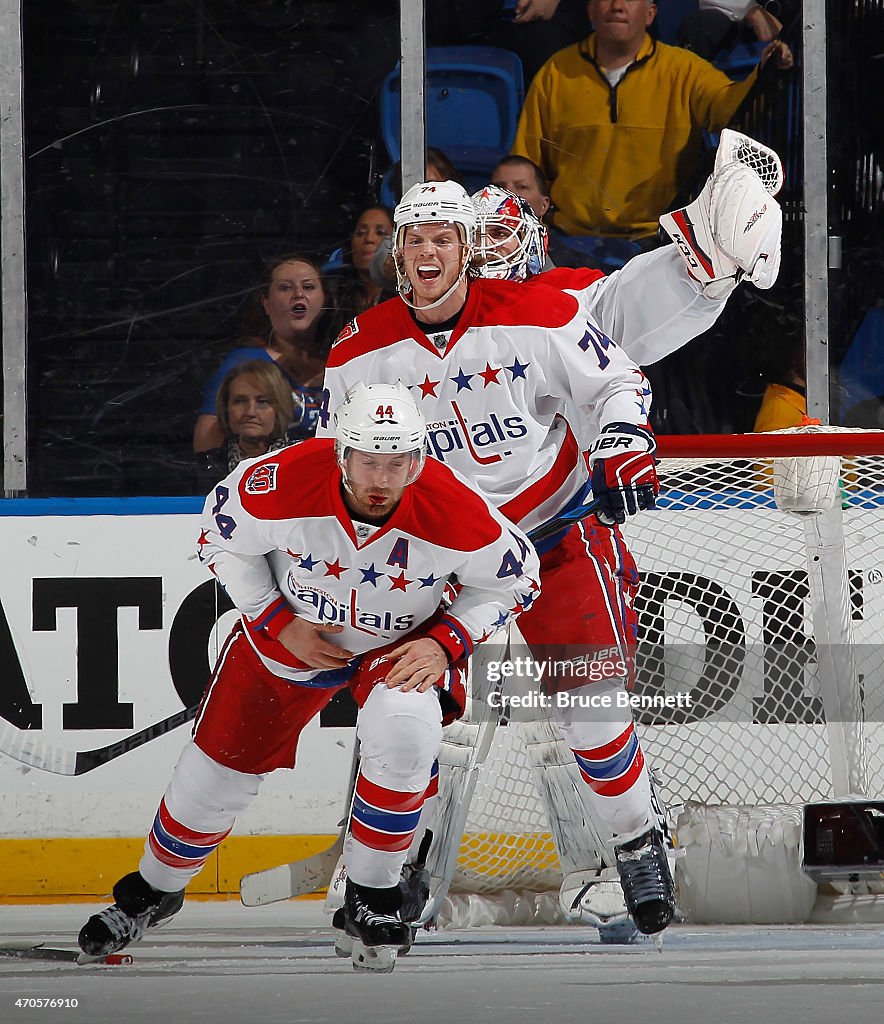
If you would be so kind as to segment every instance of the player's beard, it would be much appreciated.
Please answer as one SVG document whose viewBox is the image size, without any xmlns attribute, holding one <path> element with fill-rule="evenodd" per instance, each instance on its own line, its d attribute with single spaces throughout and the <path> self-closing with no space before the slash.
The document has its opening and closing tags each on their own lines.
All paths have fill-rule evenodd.
<svg viewBox="0 0 884 1024">
<path fill-rule="evenodd" d="M 401 492 L 390 489 L 354 487 L 352 483 L 347 480 L 345 487 L 348 499 L 347 503 L 353 513 L 368 522 L 382 521 L 392 514 L 401 499 Z"/>
</svg>

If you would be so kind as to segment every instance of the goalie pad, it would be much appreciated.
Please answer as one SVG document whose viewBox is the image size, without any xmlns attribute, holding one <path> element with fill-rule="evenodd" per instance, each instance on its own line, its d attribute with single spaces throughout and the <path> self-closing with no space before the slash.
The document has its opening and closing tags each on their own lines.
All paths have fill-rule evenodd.
<svg viewBox="0 0 884 1024">
<path fill-rule="evenodd" d="M 584 786 L 573 753 L 554 724 L 548 718 L 522 724 L 527 757 L 534 783 L 545 809 L 563 874 L 567 876 L 576 872 L 592 873 L 604 867 L 605 863 L 613 864 L 613 844 L 609 845 L 606 856 L 606 846 L 591 820 L 581 794 Z"/>
<path fill-rule="evenodd" d="M 445 729 L 439 757 L 440 775 L 433 839 L 426 857 L 426 869 L 429 875 L 430 896 L 418 921 L 421 924 L 434 921 L 453 878 L 471 802 L 480 770 L 489 752 L 496 728 L 497 719 L 481 722 L 459 720 L 452 723 Z"/>
<path fill-rule="evenodd" d="M 615 837 L 610 831 L 604 832 L 604 842 L 600 833 L 593 828 L 600 849 L 604 850 L 603 863 L 597 868 L 570 871 L 563 863 L 564 878 L 559 893 L 560 908 L 567 920 L 593 925 L 599 930 L 602 943 L 627 943 L 641 936 L 631 923 L 617 869 L 606 865 L 615 863 L 614 845 Z M 684 851 L 676 847 L 669 821 L 670 810 L 665 806 L 653 775 L 650 775 L 651 797 L 648 820 L 639 831 L 646 829 L 648 823 L 654 823 L 663 837 L 671 874 L 675 878 L 675 863 Z M 619 843 L 624 837 L 619 835 L 616 839 Z M 680 805 L 674 812 L 681 811 Z"/>
<path fill-rule="evenodd" d="M 772 288 L 778 275 L 781 257 L 782 211 L 773 196 L 783 186 L 782 168 L 778 156 L 770 149 L 739 133 L 725 130 L 718 150 L 715 169 L 698 197 L 688 206 L 661 216 L 660 224 L 677 246 L 691 276 L 700 283 L 706 296 L 713 299 L 726 297 L 744 277 L 761 289 Z"/>
</svg>

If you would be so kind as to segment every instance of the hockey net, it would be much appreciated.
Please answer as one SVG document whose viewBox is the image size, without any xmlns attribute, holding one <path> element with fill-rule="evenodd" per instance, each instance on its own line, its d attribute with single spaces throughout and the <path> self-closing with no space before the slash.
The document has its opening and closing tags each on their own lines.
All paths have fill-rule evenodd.
<svg viewBox="0 0 884 1024">
<path fill-rule="evenodd" d="M 659 437 L 661 493 L 656 510 L 638 516 L 623 530 L 642 576 L 637 603 L 640 624 L 635 694 L 689 694 L 690 705 L 679 710 L 636 710 L 644 752 L 667 804 L 749 808 L 791 805 L 853 793 L 875 794 L 884 790 L 884 748 L 880 723 L 884 706 L 884 650 L 878 642 L 884 623 L 884 433 L 809 427 L 758 435 Z M 562 879 L 544 810 L 533 783 L 520 725 L 500 726 L 477 779 L 451 892 L 498 896 L 511 902 L 508 920 L 518 922 L 518 892 L 556 892 Z"/>
</svg>

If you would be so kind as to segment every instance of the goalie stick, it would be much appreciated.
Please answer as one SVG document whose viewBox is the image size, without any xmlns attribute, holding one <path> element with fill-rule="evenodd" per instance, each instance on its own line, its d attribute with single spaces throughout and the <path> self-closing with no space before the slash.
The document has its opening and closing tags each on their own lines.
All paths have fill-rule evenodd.
<svg viewBox="0 0 884 1024">
<path fill-rule="evenodd" d="M 312 893 L 327 886 L 343 852 L 344 842 L 348 831 L 360 761 L 358 740 L 354 743 L 349 786 L 346 802 L 347 812 L 340 824 L 340 832 L 333 844 L 324 850 L 306 858 L 243 876 L 240 883 L 240 897 L 243 905 L 253 907 Z"/>
<path fill-rule="evenodd" d="M 436 818 L 438 823 L 426 862 L 430 877 L 431 894 L 416 924 L 430 926 L 437 916 L 451 884 L 457 865 L 461 842 L 479 774 L 490 750 L 501 714 L 477 724 L 458 721 L 449 726 L 449 735 L 453 735 L 459 727 L 464 730 L 478 728 L 478 737 L 466 764 L 459 758 L 449 765 L 447 784 L 440 788 Z M 446 743 L 451 752 L 457 748 L 447 739 L 440 753 L 440 769 L 445 761 Z"/>
<path fill-rule="evenodd" d="M 240 898 L 243 905 L 250 907 L 260 906 L 302 895 L 310 894 L 326 887 L 342 854 L 350 816 L 342 822 L 341 830 L 333 844 L 326 849 L 306 858 L 242 876 L 240 883 Z"/>
</svg>

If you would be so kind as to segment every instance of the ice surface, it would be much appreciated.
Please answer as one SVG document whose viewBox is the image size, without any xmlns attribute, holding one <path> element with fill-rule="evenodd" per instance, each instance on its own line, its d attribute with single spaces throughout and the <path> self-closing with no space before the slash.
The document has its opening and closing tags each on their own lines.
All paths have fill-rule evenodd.
<svg viewBox="0 0 884 1024">
<path fill-rule="evenodd" d="M 662 954 L 649 942 L 632 947 L 600 946 L 594 930 L 572 927 L 533 929 L 494 928 L 421 934 L 410 956 L 400 959 L 392 976 L 354 974 L 349 962 L 334 957 L 332 932 L 318 902 L 299 901 L 247 909 L 235 902 L 189 902 L 171 923 L 130 948 L 136 960 L 130 967 L 80 967 L 63 963 L 0 959 L 0 1020 L 76 1024 L 138 1024 L 170 1020 L 182 1024 L 318 1024 L 359 1021 L 381 1024 L 512 1023 L 514 1018 L 542 1022 L 717 1024 L 761 1020 L 775 1024 L 879 1024 L 884 1018 L 884 927 L 721 927 L 673 926 L 667 931 Z M 0 907 L 1 942 L 32 940 L 73 949 L 80 924 L 97 908 L 89 904 L 13 906 Z M 16 999 L 32 997 L 78 999 L 78 1007 L 16 1008 Z"/>
</svg>

